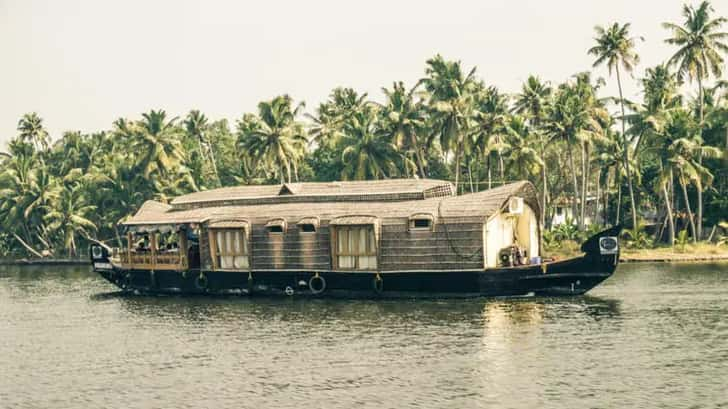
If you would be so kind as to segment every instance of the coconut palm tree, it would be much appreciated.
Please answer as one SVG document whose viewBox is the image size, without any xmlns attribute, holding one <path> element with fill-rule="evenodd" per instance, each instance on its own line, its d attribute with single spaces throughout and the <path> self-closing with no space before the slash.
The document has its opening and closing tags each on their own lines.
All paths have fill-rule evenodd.
<svg viewBox="0 0 728 409">
<path fill-rule="evenodd" d="M 423 132 L 425 127 L 425 113 L 424 106 L 421 101 L 415 101 L 414 94 L 417 89 L 418 84 L 408 90 L 404 87 L 404 82 L 394 82 L 392 89 L 382 88 L 386 100 L 381 110 L 382 122 L 383 127 L 399 149 L 411 152 L 417 162 L 419 177 L 426 177 L 426 165 L 420 136 Z"/>
<path fill-rule="evenodd" d="M 596 88 L 602 84 L 598 81 L 593 85 L 590 75 L 586 73 L 576 74 L 576 81 L 566 83 L 559 86 L 552 102 L 548 108 L 548 117 L 544 125 L 544 129 L 551 138 L 563 141 L 566 146 L 567 157 L 573 193 L 572 210 L 577 220 L 579 227 L 583 229 L 583 215 L 585 211 L 588 183 L 589 155 L 589 147 L 592 140 L 604 133 L 604 123 L 608 115 L 600 101 L 596 97 Z M 581 163 L 582 187 L 580 191 L 573 151 L 573 146 L 578 144 L 581 148 Z M 579 211 L 577 204 L 581 200 L 581 210 Z"/>
<path fill-rule="evenodd" d="M 191 110 L 184 121 L 184 125 L 187 133 L 190 137 L 197 141 L 199 155 L 202 161 L 202 177 L 206 180 L 213 179 L 213 185 L 220 186 L 220 179 L 215 159 L 214 150 L 206 136 L 206 132 L 209 126 L 208 120 L 206 116 L 198 110 Z"/>
<path fill-rule="evenodd" d="M 505 127 L 505 138 L 509 147 L 506 153 L 509 160 L 510 168 L 514 170 L 515 176 L 519 179 L 531 179 L 540 172 L 540 168 L 544 167 L 544 162 L 540 155 L 538 150 L 533 145 L 538 142 L 532 138 L 532 133 L 523 117 L 516 115 L 510 117 Z"/>
<path fill-rule="evenodd" d="M 595 26 L 597 45 L 589 49 L 588 53 L 597 57 L 592 66 L 596 67 L 606 63 L 610 74 L 614 70 L 616 74 L 619 92 L 619 96 L 622 118 L 622 136 L 624 140 L 624 146 L 628 147 L 626 128 L 626 118 L 620 73 L 620 65 L 627 73 L 632 72 L 634 67 L 640 60 L 634 49 L 635 45 L 635 38 L 630 37 L 629 31 L 630 27 L 629 23 L 622 25 L 615 23 L 607 28 Z M 629 149 L 624 149 L 624 161 L 630 201 L 633 228 L 637 227 L 637 213 L 629 159 Z"/>
<path fill-rule="evenodd" d="M 359 180 L 389 178 L 396 170 L 396 163 L 401 159 L 405 161 L 405 166 L 412 166 L 413 163 L 399 154 L 395 144 L 390 140 L 387 132 L 383 130 L 378 122 L 376 108 L 369 107 L 355 113 L 343 123 L 343 137 L 347 147 L 343 150 L 342 157 L 344 165 L 341 177 L 346 180 L 352 179 Z"/>
<path fill-rule="evenodd" d="M 142 114 L 142 120 L 130 126 L 124 124 L 117 130 L 128 133 L 132 146 L 139 154 L 137 164 L 147 179 L 154 173 L 165 175 L 175 171 L 185 158 L 185 153 L 182 148 L 180 137 L 181 131 L 176 125 L 177 117 L 168 120 L 165 110 L 152 111 Z"/>
<path fill-rule="evenodd" d="M 48 149 L 50 140 L 49 135 L 43 126 L 43 121 L 36 112 L 25 114 L 19 121 L 17 129 L 20 133 L 19 135 L 20 141 L 31 143 L 38 151 L 44 151 Z"/>
<path fill-rule="evenodd" d="M 719 31 L 724 23 L 728 21 L 725 17 L 711 18 L 711 14 L 714 10 L 709 1 L 704 1 L 696 8 L 684 4 L 682 12 L 685 19 L 684 23 L 680 25 L 668 22 L 663 23 L 663 27 L 671 32 L 671 37 L 665 40 L 666 43 L 680 47 L 668 61 L 668 66 L 677 66 L 677 73 L 680 80 L 687 76 L 691 80 L 696 80 L 698 85 L 699 123 L 701 138 L 704 125 L 704 96 L 703 82 L 712 74 L 717 78 L 721 77 L 724 60 L 721 54 L 728 52 L 728 33 Z M 702 237 L 703 202 L 702 198 L 703 194 L 702 187 L 698 187 L 697 194 L 697 230 L 698 238 Z M 698 162 L 703 162 L 701 157 Z"/>
<path fill-rule="evenodd" d="M 484 156 L 490 158 L 491 153 L 495 153 L 498 162 L 499 176 L 502 183 L 505 179 L 504 153 L 510 148 L 505 136 L 507 132 L 506 128 L 508 120 L 508 101 L 507 96 L 499 92 L 497 88 L 493 86 L 485 88 L 479 86 L 473 97 L 472 128 L 474 135 L 472 144 L 479 147 Z M 466 139 L 465 149 L 469 151 L 470 139 Z M 488 160 L 489 186 L 490 184 L 490 160 Z"/>
<path fill-rule="evenodd" d="M 89 218 L 97 207 L 89 204 L 84 196 L 82 186 L 77 182 L 73 182 L 68 184 L 61 190 L 58 198 L 53 204 L 49 206 L 47 213 L 43 216 L 44 221 L 48 223 L 48 229 L 53 232 L 58 232 L 62 238 L 63 246 L 67 250 L 68 256 L 75 256 L 77 253 L 77 236 L 88 237 L 91 232 L 97 230 L 96 226 Z"/>
<path fill-rule="evenodd" d="M 274 97 L 271 101 L 265 101 L 258 104 L 258 116 L 246 115 L 238 124 L 238 143 L 240 147 L 259 157 L 263 166 L 271 167 L 281 183 L 294 181 L 292 175 L 297 173 L 297 164 L 301 159 L 308 141 L 303 124 L 296 119 L 304 107 L 303 103 L 298 104 L 294 109 L 292 99 L 287 95 Z"/>
<path fill-rule="evenodd" d="M 523 85 L 521 93 L 516 95 L 513 111 L 524 116 L 530 125 L 531 131 L 538 140 L 539 157 L 545 158 L 546 154 L 547 139 L 544 132 L 542 132 L 541 126 L 546 117 L 547 111 L 547 107 L 550 102 L 552 93 L 552 89 L 548 83 L 544 83 L 538 77 L 531 75 Z M 541 172 L 542 194 L 542 198 L 541 202 L 543 207 L 541 214 L 541 225 L 545 227 L 545 217 L 547 212 L 548 200 L 548 167 L 545 161 L 540 167 Z"/>
<path fill-rule="evenodd" d="M 447 61 L 439 54 L 426 61 L 426 77 L 420 80 L 429 95 L 429 106 L 435 121 L 435 131 L 439 136 L 443 150 L 455 150 L 455 183 L 458 188 L 461 174 L 461 164 L 466 146 L 467 139 L 470 134 L 473 111 L 473 101 L 478 85 L 475 79 L 476 68 L 471 69 L 466 75 L 462 69 L 460 61 Z"/>
</svg>

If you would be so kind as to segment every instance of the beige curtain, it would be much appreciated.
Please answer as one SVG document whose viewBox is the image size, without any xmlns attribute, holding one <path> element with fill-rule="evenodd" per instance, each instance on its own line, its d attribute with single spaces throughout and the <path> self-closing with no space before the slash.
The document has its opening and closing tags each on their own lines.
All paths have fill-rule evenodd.
<svg viewBox="0 0 728 409">
<path fill-rule="evenodd" d="M 344 269 L 371 270 L 377 268 L 376 245 L 374 234 L 374 230 L 372 226 L 346 226 L 337 229 L 337 243 L 338 267 Z"/>
</svg>

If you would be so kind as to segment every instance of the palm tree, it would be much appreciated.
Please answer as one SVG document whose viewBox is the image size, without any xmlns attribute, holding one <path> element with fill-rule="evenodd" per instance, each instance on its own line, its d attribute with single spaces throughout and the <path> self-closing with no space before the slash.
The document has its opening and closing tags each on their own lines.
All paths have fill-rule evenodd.
<svg viewBox="0 0 728 409">
<path fill-rule="evenodd" d="M 560 140 L 566 145 L 566 149 L 573 193 L 572 210 L 581 229 L 584 227 L 583 223 L 588 185 L 589 155 L 589 146 L 592 140 L 599 137 L 604 131 L 605 116 L 608 116 L 601 103 L 596 97 L 596 90 L 600 83 L 592 84 L 591 78 L 588 73 L 576 74 L 576 81 L 560 85 L 552 103 L 548 108 L 548 118 L 543 128 L 553 139 Z M 582 187 L 580 192 L 573 152 L 573 145 L 581 144 L 581 163 Z M 579 212 L 577 204 L 581 200 L 581 209 Z"/>
<path fill-rule="evenodd" d="M 270 101 L 261 102 L 258 106 L 258 116 L 247 115 L 238 124 L 239 146 L 258 156 L 262 160 L 263 166 L 272 166 L 281 184 L 292 181 L 292 173 L 297 174 L 297 164 L 301 158 L 308 142 L 303 124 L 296 119 L 305 105 L 301 103 L 294 108 L 292 99 L 287 95 L 276 97 Z"/>
<path fill-rule="evenodd" d="M 30 143 L 39 151 L 47 150 L 49 146 L 49 137 L 48 133 L 43 126 L 42 120 L 37 113 L 33 112 L 24 115 L 19 121 L 17 129 L 20 133 L 19 137 L 21 141 Z"/>
<path fill-rule="evenodd" d="M 425 117 L 424 107 L 421 102 L 414 100 L 414 94 L 419 84 L 409 90 L 405 89 L 404 82 L 394 82 L 392 89 L 382 88 L 386 101 L 381 111 L 383 126 L 390 135 L 399 149 L 411 151 L 416 160 L 420 177 L 426 177 L 425 162 L 422 145 L 419 137 L 422 133 L 425 126 Z"/>
<path fill-rule="evenodd" d="M 312 125 L 309 131 L 311 138 L 311 143 L 316 143 L 320 146 L 329 146 L 336 145 L 340 139 L 343 122 L 369 104 L 367 100 L 368 93 L 358 94 L 353 88 L 347 88 L 337 87 L 332 92 L 326 102 L 320 104 L 317 110 L 317 115 L 305 114 L 308 119 L 312 121 Z"/>
<path fill-rule="evenodd" d="M 540 155 L 538 150 L 532 146 L 535 141 L 531 138 L 532 132 L 523 117 L 515 115 L 509 118 L 508 122 L 505 128 L 508 147 L 507 155 L 512 168 L 518 179 L 530 179 L 539 173 L 540 169 L 544 166 L 544 162 Z"/>
<path fill-rule="evenodd" d="M 395 145 L 388 137 L 387 133 L 378 124 L 376 108 L 365 108 L 349 117 L 343 125 L 343 136 L 347 146 L 343 151 L 342 156 L 344 166 L 341 177 L 346 180 L 351 179 L 360 180 L 389 178 L 396 170 L 395 163 L 399 160 L 400 156 Z M 407 167 L 407 159 L 403 158 Z"/>
<path fill-rule="evenodd" d="M 665 202 L 666 216 L 668 228 L 668 242 L 673 246 L 676 233 L 671 196 L 672 186 L 674 178 L 674 170 L 668 162 L 666 154 L 671 138 L 665 133 L 665 129 L 673 118 L 674 111 L 682 109 L 682 99 L 678 93 L 678 85 L 676 76 L 664 65 L 659 65 L 653 68 L 648 68 L 645 73 L 645 77 L 641 80 L 645 101 L 641 104 L 626 102 L 633 113 L 627 116 L 627 120 L 631 125 L 628 131 L 636 139 L 635 148 L 637 158 L 653 152 L 655 157 L 659 164 L 658 174 L 656 185 Z"/>
<path fill-rule="evenodd" d="M 177 117 L 168 120 L 164 110 L 152 111 L 142 114 L 143 120 L 126 128 L 117 129 L 123 132 L 130 132 L 133 148 L 140 154 L 137 163 L 146 178 L 156 172 L 162 175 L 173 173 L 183 160 L 186 155 L 181 146 L 180 131 L 176 124 Z"/>
<path fill-rule="evenodd" d="M 84 196 L 82 187 L 78 182 L 73 182 L 62 189 L 58 199 L 49 207 L 48 211 L 44 216 L 44 221 L 48 222 L 48 230 L 59 232 L 62 237 L 64 247 L 67 251 L 69 256 L 75 256 L 77 252 L 76 236 L 88 237 L 91 231 L 96 231 L 96 226 L 89 218 L 97 207 L 89 205 Z"/>
<path fill-rule="evenodd" d="M 631 72 L 640 59 L 634 50 L 635 38 L 629 36 L 630 23 L 623 24 L 615 23 L 606 29 L 600 26 L 595 27 L 597 44 L 587 52 L 598 57 L 593 64 L 594 68 L 606 62 L 610 74 L 615 69 L 617 79 L 622 119 L 622 134 L 625 148 L 623 161 L 625 165 L 631 208 L 633 229 L 637 227 L 637 215 L 635 199 L 629 162 L 629 153 L 626 130 L 626 118 L 620 72 L 620 64 L 626 72 Z"/>
<path fill-rule="evenodd" d="M 481 149 L 482 154 L 488 157 L 488 164 L 489 184 L 490 186 L 490 154 L 495 152 L 498 162 L 499 175 L 501 182 L 505 181 L 505 168 L 503 155 L 510 147 L 505 139 L 507 122 L 508 122 L 508 100 L 506 96 L 500 93 L 496 87 L 492 86 L 486 88 L 478 87 L 478 90 L 474 94 L 473 102 L 474 108 L 472 113 L 474 138 L 473 144 Z M 466 143 L 466 151 L 469 147 L 469 143 Z M 469 138 L 466 142 L 470 142 Z"/>
<path fill-rule="evenodd" d="M 202 176 L 208 181 L 210 177 L 214 178 L 214 186 L 220 186 L 220 179 L 215 159 L 214 151 L 210 143 L 205 134 L 209 125 L 207 117 L 198 110 L 191 110 L 184 122 L 185 127 L 188 135 L 197 141 L 199 154 L 202 161 Z"/>
<path fill-rule="evenodd" d="M 461 164 L 465 148 L 466 140 L 470 132 L 473 109 L 473 97 L 478 85 L 475 79 L 476 67 L 466 74 L 462 71 L 461 62 L 446 61 L 439 54 L 426 61 L 426 77 L 421 80 L 430 98 L 430 108 L 435 119 L 436 132 L 440 137 L 440 143 L 443 149 L 455 149 L 455 184 L 458 189 L 461 173 Z"/>
<path fill-rule="evenodd" d="M 537 136 L 539 142 L 538 146 L 540 158 L 545 158 L 546 144 L 546 138 L 541 129 L 541 125 L 546 116 L 547 110 L 547 106 L 550 102 L 552 92 L 552 88 L 546 83 L 542 82 L 538 77 L 531 75 L 523 85 L 521 93 L 517 95 L 514 104 L 514 112 L 525 116 L 531 128 L 531 132 Z M 544 161 L 540 167 L 541 171 L 542 194 L 542 198 L 541 202 L 543 207 L 541 214 L 541 225 L 545 227 L 545 217 L 547 212 L 548 200 L 548 174 L 547 163 Z"/>
<path fill-rule="evenodd" d="M 684 5 L 682 12 L 685 20 L 682 26 L 670 22 L 663 23 L 663 27 L 671 32 L 672 36 L 664 41 L 669 44 L 680 47 L 668 61 L 668 66 L 678 66 L 678 79 L 682 80 L 686 76 L 692 80 L 697 79 L 699 108 L 699 125 L 701 137 L 704 126 L 704 96 L 703 81 L 708 78 L 711 73 L 717 78 L 721 77 L 724 60 L 720 53 L 728 53 L 728 44 L 722 41 L 728 39 L 728 33 L 718 31 L 724 23 L 728 21 L 725 17 L 711 18 L 711 14 L 714 10 L 709 1 L 702 1 L 697 9 L 692 6 Z M 698 200 L 697 219 L 697 236 L 702 238 L 702 226 L 703 212 L 702 187 L 698 186 L 697 195 Z M 698 162 L 703 162 L 701 157 Z"/>
</svg>

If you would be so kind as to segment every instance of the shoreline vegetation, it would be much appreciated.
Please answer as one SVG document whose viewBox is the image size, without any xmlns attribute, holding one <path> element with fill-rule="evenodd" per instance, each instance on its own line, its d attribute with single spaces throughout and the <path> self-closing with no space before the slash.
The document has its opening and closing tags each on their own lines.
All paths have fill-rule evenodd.
<svg viewBox="0 0 728 409">
<path fill-rule="evenodd" d="M 661 65 L 640 67 L 639 40 L 628 22 L 594 27 L 592 48 L 583 51 L 593 57 L 593 67 L 575 67 L 574 76 L 555 85 L 531 74 L 517 92 L 508 94 L 479 76 L 476 69 L 437 54 L 425 62 L 423 76 L 407 85 L 396 79 L 378 102 L 352 88 L 336 87 L 327 100 L 310 110 L 286 94 L 259 103 L 257 112 L 243 114 L 232 124 L 226 119 L 212 120 L 196 109 L 179 119 L 160 109 L 141 114 L 141 118 L 119 118 L 107 129 L 89 133 L 69 131 L 51 138 L 37 112 L 25 114 L 18 122 L 18 134 L 8 142 L 7 153 L 0 153 L 0 258 L 46 262 L 80 258 L 90 242 L 98 241 L 123 248 L 123 233 L 116 227 L 149 200 L 167 202 L 177 195 L 228 186 L 315 181 L 427 178 L 451 180 L 460 194 L 483 190 L 517 180 L 530 180 L 540 192 L 545 255 L 565 256 L 579 250 L 575 244 L 608 225 L 625 224 L 622 242 L 625 260 L 709 258 L 727 253 L 728 246 L 728 82 L 723 76 L 728 45 L 728 32 L 722 31 L 727 19 L 716 15 L 709 1 L 682 6 L 682 22 L 663 22 L 664 38 L 648 41 L 664 41 L 672 47 Z M 623 96 L 623 81 L 636 81 L 642 91 L 640 101 Z M 618 96 L 604 93 L 606 81 L 617 84 Z"/>
<path fill-rule="evenodd" d="M 656 248 L 639 249 L 625 248 L 621 250 L 620 258 L 620 262 L 626 263 L 643 262 L 651 262 L 658 263 L 665 262 L 669 263 L 698 262 L 728 262 L 728 246 L 717 246 L 705 243 L 699 243 L 697 244 L 687 244 L 684 248 L 676 246 L 672 247 L 664 245 Z M 560 248 L 545 250 L 545 257 L 553 257 L 558 260 L 579 256 L 583 254 L 579 249 L 580 243 L 572 242 L 564 242 Z"/>
</svg>

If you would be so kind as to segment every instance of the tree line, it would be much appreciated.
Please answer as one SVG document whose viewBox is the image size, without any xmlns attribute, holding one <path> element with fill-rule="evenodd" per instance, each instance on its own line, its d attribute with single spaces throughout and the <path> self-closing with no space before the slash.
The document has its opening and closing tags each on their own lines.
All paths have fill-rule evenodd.
<svg viewBox="0 0 728 409">
<path fill-rule="evenodd" d="M 638 41 L 628 23 L 595 28 L 594 46 L 587 51 L 594 59 L 593 67 L 607 66 L 609 78 L 597 78 L 590 71 L 580 72 L 561 84 L 553 84 L 531 75 L 516 94 L 509 95 L 478 77 L 475 69 L 437 55 L 426 61 L 423 77 L 409 86 L 399 80 L 383 90 L 384 102 L 377 102 L 351 88 L 334 88 L 328 99 L 306 114 L 305 105 L 284 94 L 258 104 L 256 113 L 247 113 L 232 124 L 225 119 L 213 120 L 195 109 L 183 117 L 171 117 L 163 110 L 153 110 L 135 119 L 119 118 L 109 129 L 91 133 L 69 131 L 53 142 L 36 112 L 23 115 L 0 163 L 0 253 L 5 256 L 75 255 L 88 239 L 121 240 L 116 226 L 149 199 L 165 202 L 180 194 L 230 185 L 316 181 L 398 178 L 439 178 L 453 181 L 461 193 L 482 190 L 515 180 L 529 179 L 538 187 L 544 209 L 542 223 L 548 228 L 557 202 L 569 204 L 576 228 L 584 230 L 588 217 L 606 224 L 624 223 L 637 231 L 645 212 L 657 213 L 664 226 L 658 237 L 671 245 L 678 231 L 687 230 L 693 240 L 705 239 L 704 225 L 714 225 L 728 216 L 728 82 L 722 79 L 728 33 L 720 31 L 727 18 L 715 16 L 709 1 L 696 6 L 684 5 L 681 23 L 664 23 L 667 43 L 675 47 L 664 63 L 639 73 Z M 638 81 L 643 99 L 634 101 L 622 96 L 623 81 Z M 604 96 L 602 90 L 607 81 L 616 81 L 618 96 Z"/>
</svg>

